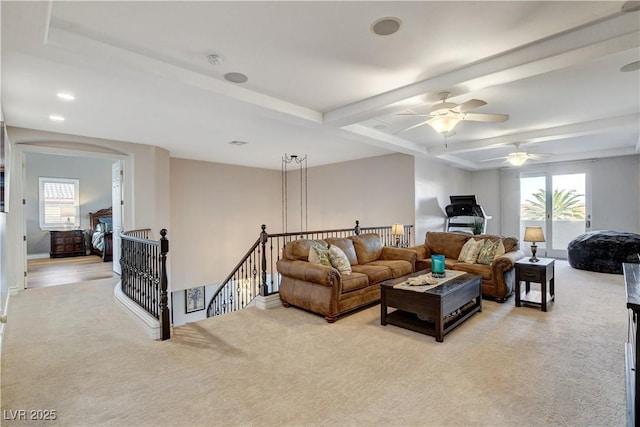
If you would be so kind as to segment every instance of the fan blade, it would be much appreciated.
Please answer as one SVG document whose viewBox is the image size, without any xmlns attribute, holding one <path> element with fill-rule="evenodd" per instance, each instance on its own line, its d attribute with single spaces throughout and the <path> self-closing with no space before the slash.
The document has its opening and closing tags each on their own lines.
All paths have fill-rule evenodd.
<svg viewBox="0 0 640 427">
<path fill-rule="evenodd" d="M 479 162 L 487 162 L 499 160 L 505 160 L 509 158 L 504 156 L 502 157 L 494 158 L 482 160 Z"/>
<path fill-rule="evenodd" d="M 542 154 L 544 153 L 537 154 L 533 153 L 529 153 L 528 156 L 530 159 L 535 160 L 539 160 L 544 159 L 550 156 L 550 154 Z"/>
<path fill-rule="evenodd" d="M 426 114 L 408 113 L 396 113 L 395 115 L 413 116 L 418 117 L 431 117 L 431 115 L 430 114 Z"/>
<path fill-rule="evenodd" d="M 509 119 L 509 114 L 500 114 L 466 113 L 463 120 L 475 121 L 488 122 L 503 122 Z"/>
<path fill-rule="evenodd" d="M 397 134 L 408 131 L 423 125 L 428 124 L 426 123 L 430 120 L 425 120 L 427 121 L 424 121 L 414 125 L 407 128 L 394 133 L 395 134 Z"/>
<path fill-rule="evenodd" d="M 453 108 L 452 107 L 452 111 L 459 112 L 466 112 L 479 107 L 483 106 L 487 104 L 485 101 L 476 99 L 472 99 L 470 100 L 465 102 Z"/>
</svg>

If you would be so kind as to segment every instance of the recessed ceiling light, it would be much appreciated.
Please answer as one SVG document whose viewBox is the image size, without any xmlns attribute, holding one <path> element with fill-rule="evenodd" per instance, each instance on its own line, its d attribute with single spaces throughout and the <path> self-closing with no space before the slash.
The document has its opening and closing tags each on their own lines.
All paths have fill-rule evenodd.
<svg viewBox="0 0 640 427">
<path fill-rule="evenodd" d="M 69 93 L 61 92 L 59 92 L 56 94 L 58 98 L 59 98 L 66 101 L 71 101 L 75 99 L 75 96 Z"/>
<path fill-rule="evenodd" d="M 244 83 L 248 81 L 248 77 L 245 75 L 241 73 L 235 72 L 225 73 L 224 78 L 228 81 L 234 83 Z"/>
<path fill-rule="evenodd" d="M 401 26 L 401 22 L 398 18 L 390 17 L 386 17 L 378 20 L 373 23 L 371 27 L 371 31 L 376 35 L 385 36 L 391 35 L 395 33 L 399 30 Z"/>
<path fill-rule="evenodd" d="M 246 141 L 233 140 L 228 143 L 232 145 L 240 146 L 248 144 L 248 142 Z"/>
<path fill-rule="evenodd" d="M 626 72 L 637 71 L 640 69 L 640 61 L 636 61 L 631 63 L 630 63 L 620 68 L 621 73 L 622 72 Z"/>
<path fill-rule="evenodd" d="M 220 55 L 216 54 L 211 54 L 206 57 L 208 62 L 212 65 L 217 65 L 223 62 L 224 58 Z"/>
<path fill-rule="evenodd" d="M 50 120 L 55 121 L 63 121 L 66 119 L 62 116 L 58 115 L 51 115 L 49 116 Z"/>
</svg>

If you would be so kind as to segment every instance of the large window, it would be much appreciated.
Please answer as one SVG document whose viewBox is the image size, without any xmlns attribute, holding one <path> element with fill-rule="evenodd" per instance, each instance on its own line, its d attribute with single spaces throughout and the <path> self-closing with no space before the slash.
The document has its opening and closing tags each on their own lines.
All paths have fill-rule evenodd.
<svg viewBox="0 0 640 427">
<path fill-rule="evenodd" d="M 40 216 L 40 227 L 45 230 L 56 229 L 69 229 L 78 228 L 80 224 L 79 211 L 79 179 L 73 179 L 57 178 L 39 177 L 39 184 Z"/>
</svg>

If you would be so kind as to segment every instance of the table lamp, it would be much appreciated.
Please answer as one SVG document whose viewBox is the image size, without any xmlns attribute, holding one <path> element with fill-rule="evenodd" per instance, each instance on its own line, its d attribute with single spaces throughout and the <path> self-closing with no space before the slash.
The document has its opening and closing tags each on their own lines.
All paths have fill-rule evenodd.
<svg viewBox="0 0 640 427">
<path fill-rule="evenodd" d="M 399 237 L 404 235 L 404 228 L 403 224 L 395 223 L 397 224 L 393 224 L 391 230 L 391 234 L 396 237 L 396 247 L 400 247 L 400 241 L 401 237 Z"/>
<path fill-rule="evenodd" d="M 64 223 L 64 227 L 67 228 L 72 228 L 75 226 L 76 208 L 75 206 L 63 206 L 61 209 L 60 214 L 61 218 L 67 217 L 66 218 L 66 222 Z M 70 217 L 74 217 L 74 221 L 72 222 Z"/>
<path fill-rule="evenodd" d="M 525 230 L 524 238 L 523 240 L 527 242 L 532 242 L 531 248 L 532 256 L 529 260 L 531 262 L 537 262 L 540 260 L 536 256 L 537 249 L 536 242 L 546 242 L 543 234 L 542 227 L 526 227 Z"/>
</svg>

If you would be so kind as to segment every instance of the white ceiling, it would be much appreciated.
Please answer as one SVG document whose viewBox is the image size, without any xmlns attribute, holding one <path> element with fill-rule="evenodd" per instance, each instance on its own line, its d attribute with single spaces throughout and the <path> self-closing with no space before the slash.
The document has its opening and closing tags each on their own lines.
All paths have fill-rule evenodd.
<svg viewBox="0 0 640 427">
<path fill-rule="evenodd" d="M 1 101 L 7 125 L 71 134 L 156 145 L 170 150 L 172 156 L 279 170 L 283 154 L 308 155 L 309 167 L 396 152 L 435 157 L 468 169 L 505 167 L 503 160 L 486 161 L 507 155 L 517 143 L 528 152 L 548 154 L 544 162 L 638 154 L 640 143 L 640 72 L 620 72 L 620 67 L 640 59 L 640 11 L 622 13 L 622 1 L 402 2 L 390 1 L 294 2 L 15 2 L 2 0 Z M 461 122 L 447 141 L 427 125 L 405 132 L 398 132 L 424 119 L 396 114 L 409 111 L 426 113 L 444 90 L 452 93 L 450 101 L 460 103 L 473 98 L 485 100 L 488 104 L 472 112 L 510 114 L 504 123 Z M 403 23 L 396 34 L 381 37 L 372 33 L 371 24 L 383 17 L 397 17 Z M 245 84 L 228 83 L 222 76 L 229 72 L 241 72 L 249 77 Z M 76 101 L 65 102 L 55 98 L 58 91 L 73 92 Z M 219 65 L 209 65 L 205 56 L 214 53 L 225 58 Z M 51 122 L 50 114 L 64 115 L 65 122 Z M 233 140 L 248 141 L 243 147 L 229 144 Z"/>
</svg>

